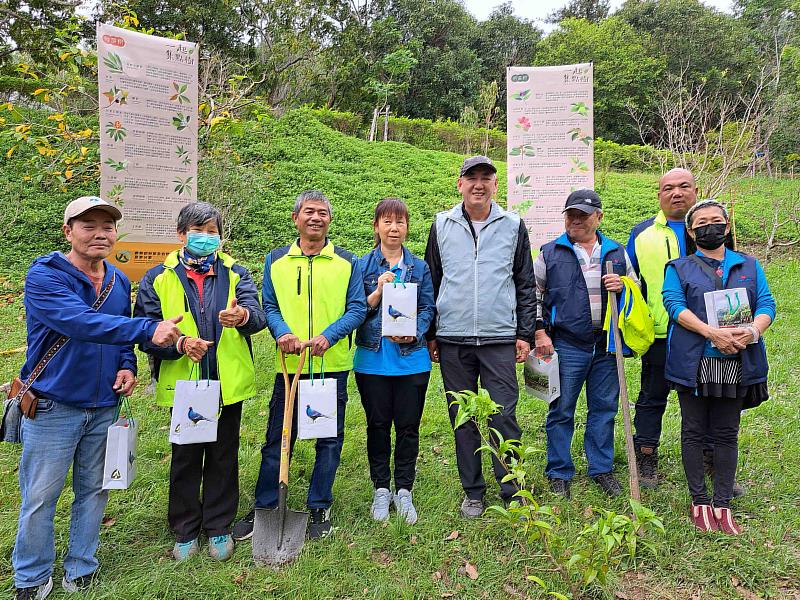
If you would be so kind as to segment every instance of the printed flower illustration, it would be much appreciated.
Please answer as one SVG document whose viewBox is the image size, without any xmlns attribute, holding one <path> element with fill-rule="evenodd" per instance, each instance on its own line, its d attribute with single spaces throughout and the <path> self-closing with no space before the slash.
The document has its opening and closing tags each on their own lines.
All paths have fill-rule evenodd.
<svg viewBox="0 0 800 600">
<path fill-rule="evenodd" d="M 105 131 L 108 136 L 113 140 L 117 142 L 123 141 L 126 136 L 127 132 L 126 130 L 119 121 L 116 121 L 107 123 Z"/>
<path fill-rule="evenodd" d="M 530 131 L 531 123 L 527 116 L 521 116 L 515 125 L 515 127 L 521 129 L 526 132 Z"/>
</svg>

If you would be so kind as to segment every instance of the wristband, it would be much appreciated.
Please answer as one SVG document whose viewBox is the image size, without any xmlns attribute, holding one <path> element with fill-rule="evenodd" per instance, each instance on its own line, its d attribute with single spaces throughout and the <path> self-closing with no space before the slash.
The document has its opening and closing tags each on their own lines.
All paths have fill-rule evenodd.
<svg viewBox="0 0 800 600">
<path fill-rule="evenodd" d="M 756 343 L 759 339 L 761 334 L 760 330 L 754 325 L 749 325 L 747 328 L 753 336 L 753 342 L 751 343 Z"/>
<path fill-rule="evenodd" d="M 177 350 L 179 354 L 185 354 L 184 350 L 185 346 L 185 342 L 187 338 L 187 336 L 181 336 L 176 343 L 176 350 Z"/>
</svg>

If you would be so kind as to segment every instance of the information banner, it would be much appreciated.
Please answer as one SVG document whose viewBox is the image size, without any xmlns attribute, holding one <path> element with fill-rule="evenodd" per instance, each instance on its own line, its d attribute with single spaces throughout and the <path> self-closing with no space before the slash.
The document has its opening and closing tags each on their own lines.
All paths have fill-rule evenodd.
<svg viewBox="0 0 800 600">
<path fill-rule="evenodd" d="M 100 23 L 97 28 L 101 181 L 101 197 L 119 206 L 124 216 L 119 229 L 119 238 L 111 260 L 132 279 L 138 280 L 151 267 L 162 262 L 166 254 L 180 246 L 176 233 L 177 216 L 183 205 L 197 198 L 198 46 L 193 43 L 142 34 Z"/>
<path fill-rule="evenodd" d="M 531 247 L 536 251 L 545 243 L 559 236 L 564 230 L 562 211 L 566 199 L 570 192 L 581 188 L 594 188 L 593 133 L 593 69 L 591 63 L 573 65 L 538 67 L 509 67 L 507 73 L 508 207 L 522 214 L 530 235 Z"/>
</svg>

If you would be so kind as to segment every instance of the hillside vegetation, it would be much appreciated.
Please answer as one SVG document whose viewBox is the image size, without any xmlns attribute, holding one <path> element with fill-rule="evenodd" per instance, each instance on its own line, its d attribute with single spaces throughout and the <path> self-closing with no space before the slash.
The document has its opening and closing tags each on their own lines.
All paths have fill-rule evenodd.
<svg viewBox="0 0 800 600">
<path fill-rule="evenodd" d="M 321 123 L 310 109 L 298 109 L 280 118 L 265 116 L 234 123 L 214 131 L 208 143 L 206 155 L 199 165 L 199 199 L 215 202 L 226 212 L 230 229 L 227 244 L 233 254 L 256 272 L 267 250 L 289 242 L 295 235 L 289 216 L 297 193 L 313 187 L 327 193 L 335 209 L 330 234 L 335 243 L 360 254 L 366 252 L 372 245 L 371 213 L 380 197 L 398 196 L 408 203 L 412 217 L 408 245 L 414 252 L 422 254 L 433 215 L 461 200 L 455 185 L 463 155 L 422 149 L 400 142 L 371 143 L 339 132 Z M 98 186 L 70 187 L 66 191 L 25 180 L 25 163 L 16 157 L 0 162 L 0 225 L 5 237 L 0 249 L 0 275 L 18 282 L 33 257 L 64 246 L 60 228 L 64 205 L 79 194 L 98 193 Z M 596 184 L 606 208 L 603 231 L 624 243 L 632 226 L 655 212 L 657 174 L 609 171 L 596 174 Z M 751 245 L 765 242 L 774 199 L 799 194 L 800 182 L 757 177 L 742 180 L 735 189 L 737 230 L 740 240 Z M 505 163 L 498 162 L 501 204 L 505 205 Z M 0 157 L 6 153 L 0 144 Z"/>
</svg>

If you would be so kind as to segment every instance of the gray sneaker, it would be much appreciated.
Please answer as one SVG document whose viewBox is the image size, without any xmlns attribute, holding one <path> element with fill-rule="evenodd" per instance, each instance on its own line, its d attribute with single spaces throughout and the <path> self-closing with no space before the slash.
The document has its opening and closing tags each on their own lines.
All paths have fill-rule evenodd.
<svg viewBox="0 0 800 600">
<path fill-rule="evenodd" d="M 390 504 L 392 499 L 392 494 L 390 490 L 386 488 L 377 488 L 374 493 L 373 502 L 371 508 L 371 515 L 374 520 L 379 521 L 387 521 L 389 517 Z"/>
<path fill-rule="evenodd" d="M 460 508 L 462 517 L 469 519 L 479 518 L 484 513 L 484 504 L 482 499 L 471 499 L 465 496 L 461 504 L 461 508 Z"/>
<path fill-rule="evenodd" d="M 407 524 L 412 525 L 416 523 L 418 518 L 417 512 L 413 504 L 411 491 L 404 489 L 400 489 L 394 496 L 393 501 L 398 514 L 402 517 L 404 517 Z"/>
</svg>

